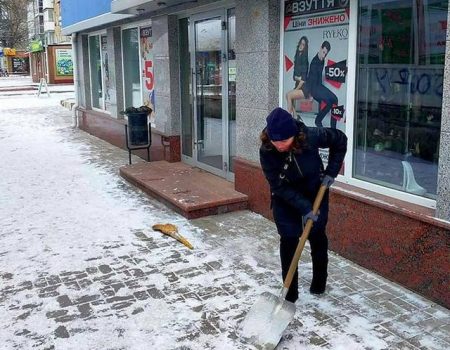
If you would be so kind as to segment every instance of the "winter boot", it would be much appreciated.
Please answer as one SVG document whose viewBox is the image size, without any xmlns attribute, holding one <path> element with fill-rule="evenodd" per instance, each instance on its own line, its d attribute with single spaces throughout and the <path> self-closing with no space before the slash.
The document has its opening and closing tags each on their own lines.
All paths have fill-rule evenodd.
<svg viewBox="0 0 450 350">
<path fill-rule="evenodd" d="M 324 293 L 326 288 L 327 274 L 327 263 L 315 264 L 313 262 L 313 276 L 310 288 L 310 293 L 313 294 L 317 294 L 319 295 Z"/>
</svg>

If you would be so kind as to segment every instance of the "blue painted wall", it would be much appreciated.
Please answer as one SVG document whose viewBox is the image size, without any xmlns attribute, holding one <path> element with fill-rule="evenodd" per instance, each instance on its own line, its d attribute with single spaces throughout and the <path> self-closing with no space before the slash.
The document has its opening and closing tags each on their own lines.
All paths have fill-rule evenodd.
<svg viewBox="0 0 450 350">
<path fill-rule="evenodd" d="M 102 14 L 109 13 L 111 10 L 111 0 L 61 0 L 61 8 L 62 26 L 63 28 L 77 23 L 84 20 L 98 16 Z"/>
</svg>

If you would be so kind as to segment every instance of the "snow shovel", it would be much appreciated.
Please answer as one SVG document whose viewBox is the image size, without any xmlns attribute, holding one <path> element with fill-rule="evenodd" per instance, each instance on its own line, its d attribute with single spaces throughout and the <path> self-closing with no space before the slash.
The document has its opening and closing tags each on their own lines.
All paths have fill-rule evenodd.
<svg viewBox="0 0 450 350">
<path fill-rule="evenodd" d="M 268 292 L 262 293 L 241 324 L 241 333 L 242 337 L 246 342 L 255 345 L 258 349 L 271 350 L 275 349 L 281 338 L 283 332 L 294 317 L 296 309 L 294 303 L 285 300 L 306 241 L 313 225 L 313 221 L 308 219 L 301 236 L 281 291 L 278 296 Z M 322 185 L 319 190 L 313 205 L 313 212 L 317 215 L 321 202 L 328 187 Z"/>
</svg>

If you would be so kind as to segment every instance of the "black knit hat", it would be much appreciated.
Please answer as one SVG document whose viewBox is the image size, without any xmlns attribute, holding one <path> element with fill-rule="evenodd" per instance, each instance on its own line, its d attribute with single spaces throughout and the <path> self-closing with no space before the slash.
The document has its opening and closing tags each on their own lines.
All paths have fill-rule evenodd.
<svg viewBox="0 0 450 350">
<path fill-rule="evenodd" d="M 285 110 L 281 108 L 277 107 L 270 113 L 266 119 L 267 123 L 267 132 L 269 137 L 271 141 L 280 141 L 288 139 L 298 133 L 298 128 L 295 120 L 290 113 Z"/>
</svg>

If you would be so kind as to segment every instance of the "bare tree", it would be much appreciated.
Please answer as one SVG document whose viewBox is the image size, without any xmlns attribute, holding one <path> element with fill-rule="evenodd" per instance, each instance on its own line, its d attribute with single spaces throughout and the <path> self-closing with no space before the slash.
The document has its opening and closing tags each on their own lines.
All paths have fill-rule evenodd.
<svg viewBox="0 0 450 350">
<path fill-rule="evenodd" d="M 28 40 L 27 8 L 31 0 L 0 0 L 0 46 L 15 48 L 26 48 Z"/>
</svg>

